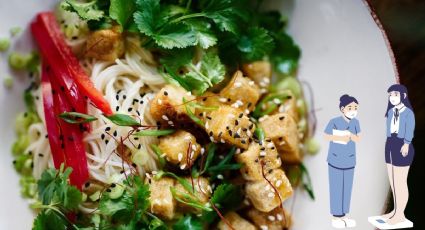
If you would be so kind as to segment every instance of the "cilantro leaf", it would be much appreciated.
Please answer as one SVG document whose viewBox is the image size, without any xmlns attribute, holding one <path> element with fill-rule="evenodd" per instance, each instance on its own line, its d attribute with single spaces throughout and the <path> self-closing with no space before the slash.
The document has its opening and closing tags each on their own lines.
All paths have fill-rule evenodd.
<svg viewBox="0 0 425 230">
<path fill-rule="evenodd" d="M 68 223 L 56 213 L 50 210 L 45 210 L 38 214 L 33 223 L 33 225 L 32 230 L 66 230 L 67 228 Z"/>
<path fill-rule="evenodd" d="M 87 2 L 82 2 L 75 0 L 65 0 L 66 4 L 62 5 L 65 10 L 77 13 L 81 19 L 86 20 L 99 20 L 104 17 L 104 13 L 103 11 L 99 9 L 97 0 L 95 0 Z"/>
<path fill-rule="evenodd" d="M 208 48 L 213 46 L 216 45 L 218 39 L 211 29 L 212 25 L 208 22 L 203 20 L 198 19 L 196 20 L 186 20 L 182 23 L 188 24 L 195 35 L 196 39 L 196 44 L 200 46 L 204 49 L 208 49 Z"/>
<path fill-rule="evenodd" d="M 214 21 L 214 22 L 218 27 L 221 31 L 227 31 L 236 34 L 239 30 L 239 26 L 242 21 L 246 21 L 247 17 L 246 13 L 241 6 L 238 1 L 230 0 L 205 0 L 201 1 L 201 5 L 204 15 Z"/>
<path fill-rule="evenodd" d="M 173 225 L 173 229 L 176 230 L 200 230 L 204 229 L 202 223 L 199 218 L 197 218 L 191 215 L 187 215 L 182 218 L 181 218 Z"/>
<path fill-rule="evenodd" d="M 131 23 L 132 25 L 133 20 L 132 16 L 136 8 L 135 3 L 133 0 L 111 0 L 110 3 L 109 14 L 112 19 L 113 19 L 125 29 L 129 27 Z"/>
<path fill-rule="evenodd" d="M 231 210 L 236 209 L 243 199 L 240 186 L 232 185 L 234 184 L 223 183 L 218 186 L 215 190 L 210 200 L 216 207 L 222 211 L 227 211 Z M 214 211 L 207 212 L 203 211 L 202 220 L 211 223 L 218 217 L 217 213 Z"/>
<path fill-rule="evenodd" d="M 207 51 L 203 57 L 202 58 L 201 63 L 200 72 L 209 78 L 213 84 L 216 84 L 220 82 L 224 79 L 225 71 L 225 66 L 221 63 L 219 58 L 217 54 L 215 52 L 211 51 Z"/>
<path fill-rule="evenodd" d="M 197 40 L 196 36 L 194 32 L 190 27 L 185 24 L 181 23 L 165 25 L 162 29 L 152 36 L 156 43 L 160 46 L 167 49 L 178 48 L 184 48 L 190 46 L 196 45 Z"/>
<path fill-rule="evenodd" d="M 267 54 L 273 49 L 274 45 L 273 39 L 264 28 L 256 27 L 252 27 L 247 30 L 247 32 L 240 37 L 237 46 L 238 49 L 241 53 L 242 58 L 248 61 L 251 61 L 260 59 Z"/>
<path fill-rule="evenodd" d="M 279 72 L 283 74 L 292 74 L 296 69 L 298 65 L 298 61 L 301 55 L 301 52 L 298 46 L 294 42 L 290 36 L 284 32 L 281 32 L 275 35 L 275 42 L 276 46 L 270 55 L 270 59 L 273 64 L 274 68 Z"/>
</svg>

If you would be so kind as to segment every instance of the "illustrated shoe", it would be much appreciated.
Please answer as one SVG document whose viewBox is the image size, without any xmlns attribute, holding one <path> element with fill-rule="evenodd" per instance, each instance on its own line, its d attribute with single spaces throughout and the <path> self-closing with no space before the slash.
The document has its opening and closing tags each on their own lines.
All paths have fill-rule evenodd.
<svg viewBox="0 0 425 230">
<path fill-rule="evenodd" d="M 346 222 L 343 219 L 339 218 L 335 218 L 337 219 L 332 219 L 332 227 L 340 229 L 346 228 L 347 226 Z"/>
<path fill-rule="evenodd" d="M 348 228 L 352 228 L 356 226 L 356 221 L 354 219 L 348 218 L 342 218 L 344 222 L 345 220 L 346 225 Z"/>
</svg>

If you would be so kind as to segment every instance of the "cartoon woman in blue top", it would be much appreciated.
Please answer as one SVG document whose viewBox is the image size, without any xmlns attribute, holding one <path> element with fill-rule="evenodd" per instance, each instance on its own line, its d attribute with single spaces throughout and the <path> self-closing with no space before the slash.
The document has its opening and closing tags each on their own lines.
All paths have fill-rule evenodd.
<svg viewBox="0 0 425 230">
<path fill-rule="evenodd" d="M 356 98 L 348 95 L 344 95 L 340 97 L 339 109 L 343 115 L 331 119 L 325 129 L 325 138 L 330 141 L 328 155 L 327 159 L 329 172 L 330 204 L 331 214 L 333 215 L 332 226 L 336 228 L 355 227 L 356 225 L 356 221 L 345 216 L 349 213 L 353 180 L 354 170 L 356 163 L 356 156 L 355 143 L 360 140 L 360 127 L 359 122 L 356 118 L 359 104 Z"/>
<path fill-rule="evenodd" d="M 407 88 L 400 84 L 393 84 L 387 91 L 389 94 L 389 100 L 387 110 L 385 115 L 387 128 L 386 130 L 387 138 L 385 146 L 385 159 L 387 166 L 388 174 L 394 199 L 394 210 L 382 217 L 387 223 L 392 225 L 405 223 L 406 219 L 404 213 L 404 211 L 408 201 L 408 193 L 407 178 L 410 166 L 414 157 L 414 149 L 411 143 L 414 135 L 415 121 L 414 113 L 407 94 Z"/>
</svg>

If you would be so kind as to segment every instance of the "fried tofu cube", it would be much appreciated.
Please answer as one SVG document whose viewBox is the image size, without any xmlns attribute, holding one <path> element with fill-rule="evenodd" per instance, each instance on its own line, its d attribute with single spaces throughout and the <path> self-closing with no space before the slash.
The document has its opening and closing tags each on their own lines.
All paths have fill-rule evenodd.
<svg viewBox="0 0 425 230">
<path fill-rule="evenodd" d="M 269 87 L 272 75 L 272 67 L 269 61 L 256 61 L 254 62 L 248 63 L 243 65 L 242 68 L 243 73 L 250 78 L 258 85 L 259 85 L 260 89 L 266 89 Z"/>
<path fill-rule="evenodd" d="M 193 178 L 194 188 L 195 186 L 195 192 L 191 191 L 187 191 L 182 184 L 176 182 L 175 188 L 178 193 L 182 193 L 182 194 L 194 196 L 194 197 L 203 204 L 209 203 L 208 202 L 212 192 L 212 189 L 210 185 L 208 180 L 204 177 L 199 177 L 197 178 Z M 203 210 L 199 210 L 195 208 L 189 206 L 183 203 L 177 201 L 177 205 L 184 211 L 195 212 L 199 213 Z M 191 184 L 191 179 L 192 178 L 188 177 L 183 178 Z M 185 200 L 184 197 L 180 197 L 180 199 Z"/>
<path fill-rule="evenodd" d="M 256 230 L 257 228 L 251 223 L 243 218 L 238 214 L 237 213 L 232 211 L 233 212 L 228 212 L 224 217 L 229 223 L 229 224 L 233 227 L 231 228 L 222 220 L 218 223 L 217 228 L 220 230 L 228 230 L 232 229 L 232 228 L 235 230 Z"/>
<path fill-rule="evenodd" d="M 297 100 L 291 91 L 288 91 L 290 90 L 284 92 L 288 94 L 279 106 L 277 110 L 273 113 L 272 114 L 282 113 L 286 113 L 289 114 L 297 123 L 299 120 L 299 114 L 297 108 Z"/>
<path fill-rule="evenodd" d="M 282 162 L 275 146 L 272 142 L 265 142 L 259 143 L 253 142 L 249 145 L 248 149 L 240 154 L 236 154 L 235 157 L 236 161 L 243 164 L 243 166 L 240 170 L 243 178 L 249 181 L 256 181 L 263 180 L 263 176 L 262 173 L 267 174 L 268 171 L 275 169 L 280 167 Z"/>
<path fill-rule="evenodd" d="M 165 156 L 165 159 L 172 164 L 177 165 L 183 170 L 189 168 L 194 162 L 199 155 L 201 150 L 201 146 L 196 142 L 196 138 L 191 133 L 182 130 L 178 130 L 172 134 L 160 137 L 158 146 L 162 152 Z M 189 147 L 192 148 L 189 153 Z"/>
<path fill-rule="evenodd" d="M 208 116 L 208 118 L 205 123 L 205 128 L 207 132 L 210 137 L 211 141 L 231 144 L 243 149 L 247 149 L 249 144 L 253 141 L 252 137 L 255 129 L 255 124 L 249 120 L 248 116 L 238 109 L 225 105 L 220 107 L 216 110 L 211 111 Z"/>
<path fill-rule="evenodd" d="M 183 103 L 183 98 L 188 101 L 196 98 L 184 89 L 180 87 L 172 85 L 166 85 L 158 92 L 151 102 L 150 108 L 150 112 L 153 118 L 157 121 L 162 125 L 167 126 L 175 126 L 176 123 L 182 122 L 186 122 L 190 119 L 187 114 L 186 108 Z M 191 107 L 186 107 L 189 109 L 193 112 L 195 112 L 195 109 Z"/>
<path fill-rule="evenodd" d="M 253 110 L 260 97 L 259 87 L 249 78 L 243 77 L 242 71 L 236 71 L 227 86 L 220 91 L 219 95 L 226 100 L 230 99 L 231 106 L 235 108 L 239 108 L 245 112 L 249 112 Z"/>
<path fill-rule="evenodd" d="M 274 143 L 280 154 L 283 161 L 290 163 L 299 163 L 301 160 L 301 156 L 299 146 L 299 138 L 296 121 L 289 114 L 285 113 L 279 113 L 269 116 L 265 116 L 259 119 L 260 123 L 260 127 L 264 130 L 266 137 L 270 138 Z"/>
<path fill-rule="evenodd" d="M 150 208 L 151 212 L 160 216 L 163 218 L 170 220 L 175 216 L 176 202 L 171 192 L 170 188 L 175 186 L 175 180 L 171 178 L 163 177 L 159 179 L 149 179 L 150 185 L 149 187 L 150 191 Z"/>
<path fill-rule="evenodd" d="M 268 212 L 279 206 L 281 202 L 285 201 L 288 197 L 292 195 L 293 190 L 291 185 L 283 170 L 279 168 L 277 169 L 273 169 L 271 173 L 267 172 L 266 177 L 270 182 L 273 186 L 270 185 L 268 181 L 264 179 L 260 181 L 247 182 L 245 189 L 247 197 L 255 208 L 263 212 Z M 279 195 L 276 192 L 274 188 L 278 191 Z"/>
<path fill-rule="evenodd" d="M 124 43 L 122 35 L 116 27 L 109 29 L 97 30 L 90 34 L 87 39 L 85 49 L 85 56 L 90 58 L 94 58 L 100 60 L 109 61 L 113 61 L 123 55 L 125 50 Z"/>
<path fill-rule="evenodd" d="M 276 208 L 269 212 L 262 212 L 254 208 L 249 209 L 246 213 L 249 219 L 253 224 L 261 229 L 276 230 L 289 229 L 291 225 L 292 220 L 290 215 L 286 210 L 279 207 Z"/>
</svg>

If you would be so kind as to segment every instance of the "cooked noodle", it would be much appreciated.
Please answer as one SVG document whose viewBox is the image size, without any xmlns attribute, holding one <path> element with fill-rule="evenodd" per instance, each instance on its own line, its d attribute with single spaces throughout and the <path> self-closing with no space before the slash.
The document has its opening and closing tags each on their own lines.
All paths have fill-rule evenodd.
<svg viewBox="0 0 425 230">
<path fill-rule="evenodd" d="M 117 112 L 137 116 L 143 125 L 156 125 L 156 121 L 152 117 L 149 110 L 149 104 L 154 95 L 165 83 L 163 77 L 157 72 L 151 53 L 141 48 L 136 39 L 128 38 L 127 43 L 127 49 L 123 59 L 118 59 L 114 62 L 108 62 L 84 60 L 85 65 L 96 88 L 102 92 L 113 109 Z M 125 138 L 133 128 L 116 125 L 102 115 L 101 111 L 88 103 L 88 113 L 99 119 L 91 123 L 91 131 L 85 134 L 84 141 L 86 145 L 89 172 L 91 181 L 96 190 L 96 184 L 107 184 L 124 179 L 126 175 L 130 174 L 133 166 L 122 158 L 118 149 L 120 138 Z M 45 168 L 54 167 L 45 126 L 42 99 L 35 101 L 38 114 L 42 121 L 31 125 L 29 131 L 31 143 L 25 152 L 33 154 L 33 176 L 38 180 Z M 131 136 L 122 142 L 128 152 L 141 154 L 141 164 L 137 165 L 137 171 L 142 176 L 147 172 L 157 169 L 157 157 L 150 146 L 158 142 L 158 138 L 146 136 L 140 137 Z M 87 203 L 80 209 L 85 212 L 93 211 L 92 205 Z M 31 93 L 41 98 L 41 89 L 39 87 Z M 105 130 L 108 126 L 109 131 L 105 135 Z"/>
</svg>

